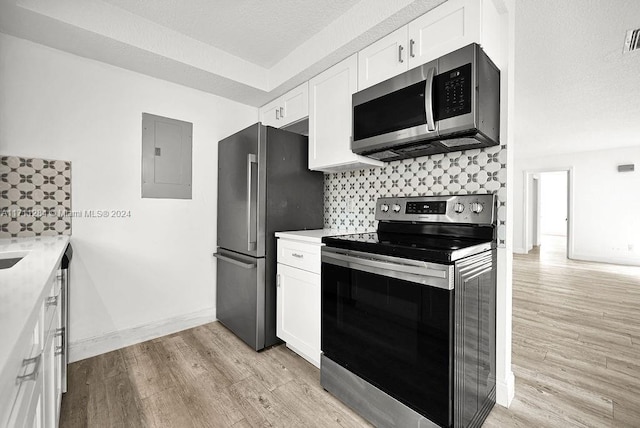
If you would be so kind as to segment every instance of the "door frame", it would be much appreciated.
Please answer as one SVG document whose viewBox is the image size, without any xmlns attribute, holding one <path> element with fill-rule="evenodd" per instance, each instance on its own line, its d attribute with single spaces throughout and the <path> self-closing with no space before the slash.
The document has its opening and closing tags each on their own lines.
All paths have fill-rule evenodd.
<svg viewBox="0 0 640 428">
<path fill-rule="evenodd" d="M 539 217 L 539 206 L 542 195 L 538 191 L 534 202 L 534 193 L 531 190 L 534 183 L 534 179 L 537 179 L 541 173 L 552 172 L 567 172 L 567 243 L 566 254 L 567 258 L 572 259 L 574 252 L 574 245 L 573 238 L 574 234 L 573 225 L 574 199 L 573 183 L 574 169 L 571 165 L 567 167 L 560 167 L 533 169 L 523 171 L 524 177 L 524 186 L 523 190 L 524 198 L 523 223 L 523 239 L 525 252 L 532 250 L 535 239 L 531 232 L 531 223 L 538 220 L 532 214 L 534 211 Z M 534 203 L 538 205 L 533 206 Z"/>
</svg>

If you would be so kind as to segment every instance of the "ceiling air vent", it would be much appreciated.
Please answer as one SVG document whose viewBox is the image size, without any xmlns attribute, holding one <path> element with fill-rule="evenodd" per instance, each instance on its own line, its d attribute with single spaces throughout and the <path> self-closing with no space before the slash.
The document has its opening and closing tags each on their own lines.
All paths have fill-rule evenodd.
<svg viewBox="0 0 640 428">
<path fill-rule="evenodd" d="M 640 29 L 636 29 L 634 30 L 628 30 L 626 34 L 625 43 L 623 53 L 627 53 L 636 50 L 640 49 Z"/>
</svg>

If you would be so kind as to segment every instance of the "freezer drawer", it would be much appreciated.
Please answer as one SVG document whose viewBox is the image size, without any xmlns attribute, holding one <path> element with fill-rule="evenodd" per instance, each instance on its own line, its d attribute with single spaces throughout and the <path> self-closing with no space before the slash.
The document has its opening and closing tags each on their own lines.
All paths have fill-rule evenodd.
<svg viewBox="0 0 640 428">
<path fill-rule="evenodd" d="M 217 291 L 216 295 L 217 313 L 217 319 L 247 344 L 256 350 L 263 349 L 265 342 L 265 259 L 250 257 L 223 249 L 219 249 L 214 255 L 217 259 Z"/>
</svg>

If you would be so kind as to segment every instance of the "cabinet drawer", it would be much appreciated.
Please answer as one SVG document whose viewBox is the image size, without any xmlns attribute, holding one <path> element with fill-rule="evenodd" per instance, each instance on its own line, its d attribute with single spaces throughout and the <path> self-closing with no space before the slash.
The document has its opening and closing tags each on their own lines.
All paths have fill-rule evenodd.
<svg viewBox="0 0 640 428">
<path fill-rule="evenodd" d="M 292 267 L 319 274 L 321 266 L 321 258 L 320 251 L 321 245 L 296 241 L 292 241 L 284 239 L 278 239 L 278 262 Z"/>
</svg>

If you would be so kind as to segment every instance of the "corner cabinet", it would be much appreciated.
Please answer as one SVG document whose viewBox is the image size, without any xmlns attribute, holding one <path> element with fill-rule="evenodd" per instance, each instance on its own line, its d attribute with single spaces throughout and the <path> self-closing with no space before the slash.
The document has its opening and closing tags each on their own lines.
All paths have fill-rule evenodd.
<svg viewBox="0 0 640 428">
<path fill-rule="evenodd" d="M 449 0 L 399 29 L 368 46 L 358 53 L 358 65 L 359 69 L 358 90 L 362 90 L 411 69 L 424 64 L 448 53 L 474 42 L 480 44 L 494 62 L 498 63 L 499 47 L 501 42 L 499 38 L 500 18 L 492 0 Z"/>
<path fill-rule="evenodd" d="M 282 340 L 286 342 L 286 346 L 319 368 L 320 364 L 320 317 L 321 279 L 320 272 L 321 266 L 320 251 L 323 244 L 317 243 L 292 240 L 280 237 L 278 241 L 277 272 L 277 284 L 276 335 Z"/>
<path fill-rule="evenodd" d="M 357 91 L 358 75 L 358 64 L 357 53 L 346 59 L 311 79 L 309 83 L 309 169 L 327 172 L 364 168 L 383 165 L 382 162 L 354 154 L 351 150 L 352 130 L 352 94 Z"/>
<path fill-rule="evenodd" d="M 301 120 L 307 117 L 309 113 L 308 109 L 309 105 L 308 98 L 308 82 L 306 82 L 295 88 L 284 95 L 272 101 L 260 108 L 260 120 L 265 125 L 280 128 L 291 124 Z"/>
</svg>

